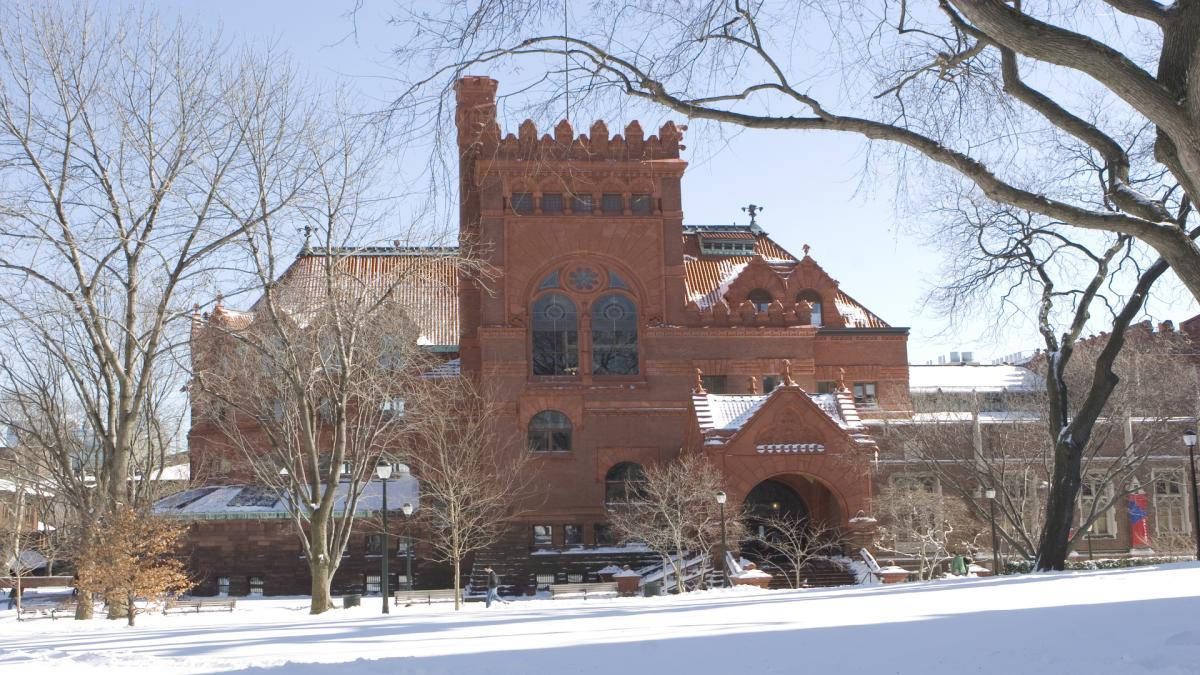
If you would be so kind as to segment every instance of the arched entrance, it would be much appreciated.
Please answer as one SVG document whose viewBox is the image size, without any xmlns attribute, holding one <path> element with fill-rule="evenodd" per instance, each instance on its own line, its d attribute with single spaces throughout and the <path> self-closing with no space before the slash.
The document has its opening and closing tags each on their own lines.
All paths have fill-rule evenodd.
<svg viewBox="0 0 1200 675">
<path fill-rule="evenodd" d="M 762 481 L 752 488 L 743 501 L 746 515 L 747 537 L 741 544 L 744 557 L 759 563 L 768 562 L 772 555 L 771 542 L 779 540 L 781 531 L 805 526 L 811 518 L 809 507 L 797 491 L 781 480 L 768 479 Z"/>
<path fill-rule="evenodd" d="M 754 484 L 743 499 L 748 531 L 741 545 L 742 556 L 775 576 L 772 582 L 773 587 L 798 586 L 803 582 L 816 585 L 834 585 L 852 582 L 854 578 L 824 557 L 839 554 L 838 531 L 842 523 L 841 509 L 832 491 L 820 481 L 802 474 L 779 474 Z"/>
<path fill-rule="evenodd" d="M 773 479 L 767 479 L 756 485 L 747 495 L 744 502 L 749 519 L 759 523 L 774 519 L 805 521 L 809 518 L 810 513 L 807 505 L 798 493 L 792 487 L 781 481 Z"/>
</svg>

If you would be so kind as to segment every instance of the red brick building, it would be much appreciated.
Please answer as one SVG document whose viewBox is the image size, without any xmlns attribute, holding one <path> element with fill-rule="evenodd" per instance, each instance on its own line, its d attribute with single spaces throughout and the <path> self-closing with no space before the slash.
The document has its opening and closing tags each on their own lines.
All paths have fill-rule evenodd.
<svg viewBox="0 0 1200 675">
<path fill-rule="evenodd" d="M 457 83 L 457 125 L 461 162 L 460 242 L 475 249 L 496 272 L 485 281 L 466 277 L 412 294 L 426 346 L 459 359 L 462 376 L 487 380 L 507 403 L 501 421 L 520 438 L 508 451 L 533 454 L 541 504 L 489 555 L 520 576 L 584 569 L 589 550 L 610 544 L 605 508 L 639 467 L 688 451 L 708 452 L 725 472 L 731 502 L 784 499 L 796 509 L 847 528 L 855 515 L 870 511 L 870 462 L 878 452 L 861 419 L 909 415 L 907 329 L 891 326 L 859 303 L 806 250 L 799 256 L 783 249 L 757 225 L 684 225 L 682 129 L 669 122 L 649 137 L 635 121 L 613 136 L 601 121 L 579 136 L 566 121 L 542 136 L 530 120 L 505 136 L 496 121 L 496 80 L 468 76 Z M 364 249 L 350 256 L 362 275 L 386 275 L 398 265 L 436 261 L 439 252 L 408 249 Z M 197 468 L 222 464 L 228 477 L 238 477 L 235 457 L 213 462 L 215 430 L 199 419 L 191 431 L 191 458 Z M 303 252 L 284 278 L 302 279 L 308 259 Z M 244 321 L 244 316 L 221 307 L 209 320 Z M 215 567 L 241 562 L 204 562 L 210 575 L 222 575 Z M 450 283 L 456 284 L 456 304 L 447 301 Z M 435 585 L 432 571 L 419 585 Z"/>
</svg>

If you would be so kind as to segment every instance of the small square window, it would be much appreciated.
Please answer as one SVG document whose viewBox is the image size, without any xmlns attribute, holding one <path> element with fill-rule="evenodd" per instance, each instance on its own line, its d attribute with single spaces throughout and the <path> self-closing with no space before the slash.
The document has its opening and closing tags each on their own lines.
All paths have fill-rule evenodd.
<svg viewBox="0 0 1200 675">
<path fill-rule="evenodd" d="M 580 525 L 564 525 L 564 545 L 583 545 L 583 527 Z"/>
<path fill-rule="evenodd" d="M 544 586 L 549 585 L 555 583 L 555 574 L 547 574 L 541 573 L 536 575 L 535 579 L 538 586 Z"/>
<path fill-rule="evenodd" d="M 594 527 L 594 532 L 595 544 L 598 546 L 610 546 L 616 544 L 610 524 L 596 524 Z"/>
<path fill-rule="evenodd" d="M 624 207 L 624 202 L 623 195 L 619 193 L 604 193 L 602 196 L 602 211 L 606 214 L 618 214 L 623 213 Z"/>
<path fill-rule="evenodd" d="M 543 213 L 561 213 L 564 209 L 564 202 L 562 193 L 547 193 L 542 195 L 541 200 L 541 208 Z"/>
<path fill-rule="evenodd" d="M 263 589 L 264 587 L 264 581 L 262 577 L 256 576 L 249 577 L 249 595 L 254 596 L 262 596 L 264 593 Z"/>
<path fill-rule="evenodd" d="M 652 213 L 652 198 L 650 194 L 633 194 L 631 197 L 631 209 L 632 213 L 640 215 L 646 215 Z"/>
<path fill-rule="evenodd" d="M 584 579 L 584 575 L 580 573 L 567 573 L 567 583 L 583 583 Z"/>
<path fill-rule="evenodd" d="M 829 394 L 836 393 L 837 390 L 835 382 L 829 381 L 819 381 L 817 384 L 817 393 L 824 394 Z"/>
<path fill-rule="evenodd" d="M 365 553 L 369 556 L 379 556 L 382 554 L 383 546 L 383 539 L 382 534 L 370 534 L 372 535 L 367 535 L 365 545 Z"/>
<path fill-rule="evenodd" d="M 775 375 L 764 375 L 762 378 L 762 394 L 770 394 L 775 388 L 779 386 L 779 378 Z"/>
<path fill-rule="evenodd" d="M 535 546 L 548 546 L 553 545 L 553 541 L 552 526 L 548 525 L 533 525 L 533 542 Z"/>
<path fill-rule="evenodd" d="M 711 394 L 723 394 L 727 393 L 727 376 L 723 375 L 701 375 L 701 381 L 705 391 Z"/>
<path fill-rule="evenodd" d="M 219 577 L 217 580 L 217 595 L 221 597 L 227 597 L 230 593 L 230 579 L 227 577 Z"/>
<path fill-rule="evenodd" d="M 573 213 L 580 214 L 588 214 L 592 213 L 594 206 L 593 194 L 574 194 L 571 200 L 571 209 Z"/>
<path fill-rule="evenodd" d="M 876 383 L 855 382 L 853 386 L 854 399 L 857 405 L 872 406 L 877 405 L 876 392 Z"/>
<path fill-rule="evenodd" d="M 365 592 L 368 594 L 378 594 L 382 592 L 381 575 L 366 575 L 365 580 Z"/>
<path fill-rule="evenodd" d="M 513 212 L 524 215 L 533 214 L 533 194 L 529 192 L 518 192 L 512 194 L 511 203 Z"/>
</svg>

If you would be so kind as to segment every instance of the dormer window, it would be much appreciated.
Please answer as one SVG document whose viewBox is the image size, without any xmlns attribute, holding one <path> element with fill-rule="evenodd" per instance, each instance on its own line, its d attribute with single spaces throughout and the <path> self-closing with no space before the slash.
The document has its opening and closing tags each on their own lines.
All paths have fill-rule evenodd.
<svg viewBox="0 0 1200 675">
<path fill-rule="evenodd" d="M 809 324 L 815 327 L 821 327 L 823 323 L 822 320 L 822 302 L 821 297 L 816 291 L 809 289 L 801 292 L 797 297 L 797 302 L 807 301 L 812 303 L 812 307 Z"/>
<path fill-rule="evenodd" d="M 752 290 L 748 295 L 747 299 L 753 304 L 758 312 L 767 312 L 773 299 L 769 292 L 761 288 Z"/>
<path fill-rule="evenodd" d="M 701 253 L 705 255 L 738 256 L 749 256 L 754 254 L 754 248 L 755 244 L 754 240 L 745 239 L 729 240 L 712 239 L 707 237 L 702 237 L 700 241 Z"/>
</svg>

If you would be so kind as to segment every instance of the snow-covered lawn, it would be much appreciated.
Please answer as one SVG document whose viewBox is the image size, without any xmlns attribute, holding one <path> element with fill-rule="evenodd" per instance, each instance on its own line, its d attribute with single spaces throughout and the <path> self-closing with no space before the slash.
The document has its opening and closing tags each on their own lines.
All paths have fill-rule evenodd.
<svg viewBox="0 0 1200 675">
<path fill-rule="evenodd" d="M 309 617 L 304 598 L 240 598 L 236 612 L 142 616 L 132 630 L 119 622 L 43 620 L 16 623 L 13 611 L 0 612 L 0 673 L 142 671 L 147 674 L 239 670 L 282 673 L 654 673 L 662 675 L 789 673 L 1146 673 L 1200 673 L 1200 566 L 1190 563 L 1122 570 L 803 591 L 723 590 L 678 597 L 595 600 L 529 600 L 490 608 L 474 602 L 457 614 L 448 606 L 394 608 L 391 616 L 380 615 L 378 598 L 365 598 L 365 606 Z"/>
</svg>

